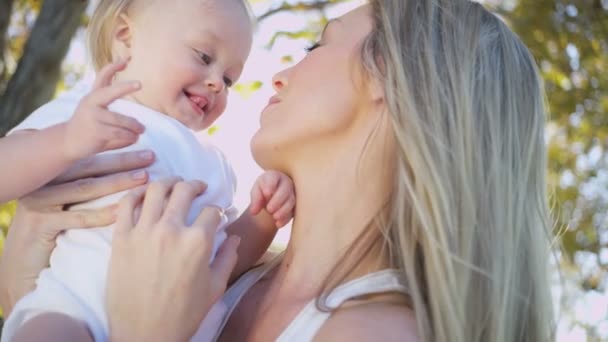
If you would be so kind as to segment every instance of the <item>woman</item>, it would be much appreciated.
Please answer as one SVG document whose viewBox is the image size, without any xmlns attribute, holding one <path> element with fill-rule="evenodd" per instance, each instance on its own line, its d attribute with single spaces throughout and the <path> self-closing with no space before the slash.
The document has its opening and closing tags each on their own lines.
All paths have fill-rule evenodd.
<svg viewBox="0 0 608 342">
<path fill-rule="evenodd" d="M 223 297 L 234 308 L 218 336 L 221 341 L 320 340 L 544 341 L 552 338 L 552 313 L 547 281 L 549 251 L 545 181 L 544 112 L 542 84 L 532 57 L 520 40 L 498 19 L 476 3 L 465 0 L 375 0 L 329 23 L 321 39 L 301 63 L 276 75 L 273 81 L 277 94 L 262 114 L 261 127 L 252 140 L 253 155 L 262 168 L 282 170 L 293 178 L 297 191 L 297 206 L 291 239 L 284 255 L 244 275 Z M 128 272 L 114 271 L 109 302 L 120 303 L 135 291 L 118 287 Z M 138 196 L 132 196 L 123 207 L 122 217 L 129 217 Z M 121 309 L 119 304 L 108 310 L 110 318 L 118 326 Z M 159 275 L 149 271 L 133 283 L 144 285 Z M 128 308 L 145 319 L 149 314 L 143 306 Z M 135 225 L 131 219 L 118 219 L 126 230 Z M 157 328 L 151 323 L 139 331 L 151 332 Z M 181 299 L 190 294 L 166 291 Z M 158 195 L 160 209 L 166 195 Z M 134 259 L 124 252 L 120 258 Z M 184 305 L 183 313 L 194 310 Z M 164 317 L 178 328 L 173 318 Z"/>
</svg>

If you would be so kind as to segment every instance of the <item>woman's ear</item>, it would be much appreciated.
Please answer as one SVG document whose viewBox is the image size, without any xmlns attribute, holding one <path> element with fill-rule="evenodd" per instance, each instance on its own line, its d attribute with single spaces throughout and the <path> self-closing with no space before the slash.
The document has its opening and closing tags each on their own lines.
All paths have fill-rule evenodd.
<svg viewBox="0 0 608 342">
<path fill-rule="evenodd" d="M 385 95 L 384 88 L 379 80 L 374 77 L 370 77 L 370 82 L 369 80 L 368 85 L 369 89 L 368 90 L 372 100 L 374 104 L 382 104 L 384 103 Z"/>
<path fill-rule="evenodd" d="M 131 55 L 132 25 L 131 21 L 127 15 L 123 13 L 119 15 L 113 35 L 114 45 L 114 56 L 118 56 L 119 58 L 124 60 L 129 58 Z"/>
</svg>

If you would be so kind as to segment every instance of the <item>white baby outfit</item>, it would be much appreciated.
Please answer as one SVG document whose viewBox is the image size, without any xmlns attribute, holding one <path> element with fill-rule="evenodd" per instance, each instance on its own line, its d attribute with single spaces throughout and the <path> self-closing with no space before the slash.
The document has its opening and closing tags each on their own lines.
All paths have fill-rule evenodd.
<svg viewBox="0 0 608 342">
<path fill-rule="evenodd" d="M 112 226 L 99 228 L 70 230 L 59 236 L 50 260 L 50 267 L 42 271 L 36 283 L 36 289 L 18 302 L 5 323 L 2 335 L 2 342 L 11 340 L 16 330 L 32 317 L 45 312 L 59 312 L 84 321 L 96 341 L 108 341 L 108 324 L 104 307 L 107 269 L 111 250 Z M 236 219 L 237 211 L 233 204 L 236 182 L 233 170 L 219 149 L 197 138 L 192 131 L 173 118 L 127 100 L 117 100 L 109 106 L 110 110 L 136 119 L 146 127 L 145 131 L 134 145 L 108 153 L 113 153 L 146 149 L 154 151 L 157 160 L 147 170 L 152 181 L 178 175 L 185 180 L 201 180 L 208 184 L 207 190 L 194 201 L 188 218 L 191 223 L 205 206 L 215 206 L 223 209 L 224 215 L 215 240 L 215 249 L 226 239 L 224 228 Z M 82 97 L 86 92 L 81 89 L 67 94 L 41 107 L 13 130 L 42 129 L 69 120 Z M 71 210 L 100 208 L 117 203 L 126 192 L 122 192 L 73 206 Z M 215 332 L 214 323 L 205 319 L 193 341 L 207 341 L 210 337 L 206 336 L 205 331 Z M 224 307 L 219 302 L 213 310 L 221 317 Z"/>
</svg>

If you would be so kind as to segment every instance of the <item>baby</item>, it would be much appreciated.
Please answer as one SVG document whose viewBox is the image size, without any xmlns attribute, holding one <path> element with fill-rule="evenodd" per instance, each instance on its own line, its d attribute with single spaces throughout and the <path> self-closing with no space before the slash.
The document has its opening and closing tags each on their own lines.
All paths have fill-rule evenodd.
<svg viewBox="0 0 608 342">
<path fill-rule="evenodd" d="M 64 97 L 42 106 L 0 142 L 0 152 L 15 153 L 14 164 L 20 171 L 0 175 L 1 200 L 16 198 L 50 181 L 79 159 L 113 149 L 112 153 L 133 150 L 149 149 L 155 152 L 156 162 L 146 170 L 151 180 L 180 175 L 185 180 L 200 179 L 208 184 L 207 190 L 194 201 L 189 217 L 191 223 L 204 206 L 216 206 L 223 210 L 223 220 L 216 237 L 216 249 L 226 237 L 226 233 L 240 235 L 239 259 L 233 277 L 240 274 L 253 265 L 266 250 L 278 228 L 284 225 L 292 218 L 295 201 L 293 185 L 287 175 L 274 171 L 267 171 L 254 183 L 251 206 L 238 219 L 232 203 L 236 184 L 233 171 L 219 150 L 204 141 L 199 141 L 192 132 L 208 128 L 224 111 L 229 88 L 239 77 L 250 50 L 252 38 L 252 25 L 245 0 L 101 0 L 90 22 L 90 47 L 97 73 L 96 81 L 88 94 L 82 98 Z M 107 341 L 108 325 L 104 308 L 104 296 L 112 233 L 111 226 L 93 229 L 69 230 L 59 237 L 48 268 L 39 275 L 36 289 L 17 303 L 4 326 L 2 341 L 7 341 L 31 327 L 23 324 L 36 315 L 50 312 L 59 313 L 84 322 L 95 341 Z M 117 203 L 124 192 L 73 206 L 74 209 L 105 207 Z M 201 330 L 214 328 L 208 316 L 195 337 L 205 341 L 207 333 Z"/>
</svg>

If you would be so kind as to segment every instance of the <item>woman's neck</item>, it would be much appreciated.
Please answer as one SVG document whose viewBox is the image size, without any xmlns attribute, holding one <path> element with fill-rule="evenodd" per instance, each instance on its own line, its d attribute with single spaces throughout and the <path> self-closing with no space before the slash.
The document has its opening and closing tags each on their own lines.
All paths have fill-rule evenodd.
<svg viewBox="0 0 608 342">
<path fill-rule="evenodd" d="M 328 163 L 315 163 L 313 170 L 305 170 L 307 177 L 301 178 L 296 174 L 292 176 L 297 190 L 295 219 L 292 228 L 291 236 L 284 259 L 275 276 L 282 292 L 295 293 L 304 297 L 313 297 L 318 294 L 327 279 L 342 260 L 345 253 L 351 249 L 356 240 L 369 226 L 376 214 L 380 211 L 387 199 L 387 192 L 383 184 L 383 175 L 377 174 L 373 177 L 367 177 L 361 169 L 341 169 L 335 165 L 357 165 L 357 160 L 333 160 Z M 374 251 L 359 261 L 350 273 L 345 276 L 347 280 L 384 268 L 388 266 L 380 252 Z M 319 169 L 319 165 L 328 165 L 327 169 Z"/>
</svg>

